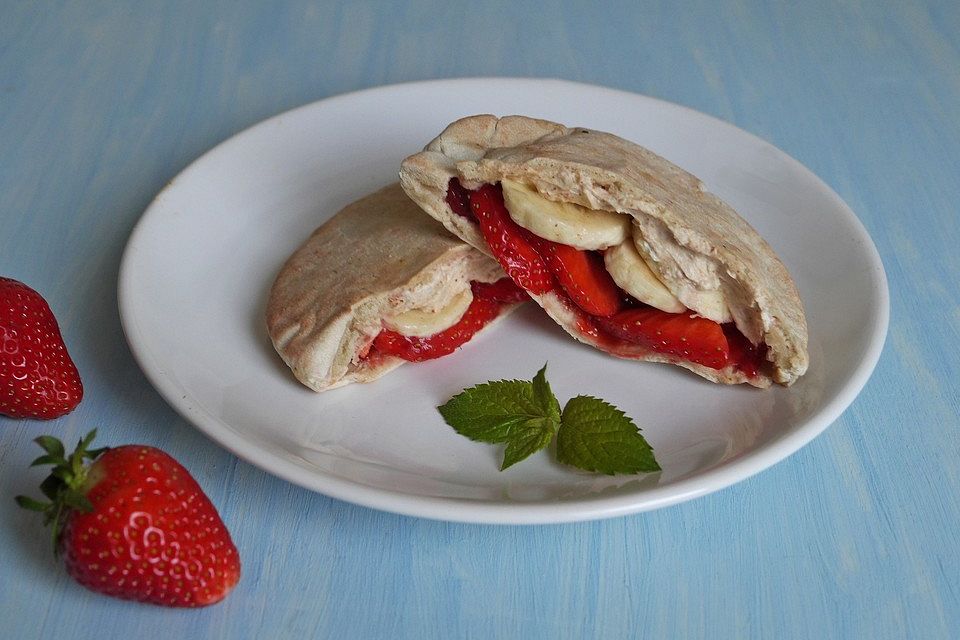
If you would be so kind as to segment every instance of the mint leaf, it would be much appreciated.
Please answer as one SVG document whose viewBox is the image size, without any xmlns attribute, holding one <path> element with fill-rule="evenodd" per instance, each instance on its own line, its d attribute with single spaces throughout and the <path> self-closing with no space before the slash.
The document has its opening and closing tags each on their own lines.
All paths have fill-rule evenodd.
<svg viewBox="0 0 960 640">
<path fill-rule="evenodd" d="M 543 408 L 547 412 L 547 416 L 559 424 L 561 417 L 561 411 L 559 403 L 545 377 L 546 363 L 538 372 L 533 379 L 532 383 L 534 398 L 538 406 Z"/>
<path fill-rule="evenodd" d="M 515 380 L 502 380 L 482 384 L 465 390 L 438 408 L 445 421 L 459 433 L 473 440 L 490 443 L 502 443 L 508 441 L 514 427 L 529 420 L 545 417 L 544 412 L 538 409 L 535 402 L 531 382 Z"/>
<path fill-rule="evenodd" d="M 531 420 L 516 426 L 504 452 L 504 457 L 500 467 L 501 472 L 516 463 L 521 461 L 536 452 L 548 446 L 556 432 L 558 423 L 544 418 Z"/>
<path fill-rule="evenodd" d="M 589 471 L 600 472 L 611 475 L 618 473 L 628 474 L 661 470 L 651 448 L 631 419 L 614 406 L 592 396 L 577 396 L 567 402 L 563 410 L 557 438 L 557 461 Z"/>
<path fill-rule="evenodd" d="M 507 444 L 500 470 L 502 471 L 548 445 L 559 427 L 561 413 L 559 404 L 545 379 L 545 364 L 532 381 L 506 380 L 485 383 L 465 390 L 438 408 L 446 423 L 459 433 L 475 441 Z"/>
</svg>

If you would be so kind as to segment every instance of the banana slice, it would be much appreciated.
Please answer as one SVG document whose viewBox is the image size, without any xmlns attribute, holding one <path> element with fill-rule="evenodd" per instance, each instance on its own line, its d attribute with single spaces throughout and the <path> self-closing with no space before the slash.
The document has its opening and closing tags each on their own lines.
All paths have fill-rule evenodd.
<svg viewBox="0 0 960 640">
<path fill-rule="evenodd" d="M 687 309 L 666 287 L 657 277 L 638 252 L 632 241 L 626 241 L 604 251 L 604 262 L 607 270 L 617 285 L 638 300 L 666 312 L 679 313 Z"/>
<path fill-rule="evenodd" d="M 726 302 L 724 295 L 718 290 L 708 290 L 706 291 L 699 291 L 692 296 L 692 300 L 695 304 L 695 310 L 697 314 L 721 324 L 733 321 L 733 317 Z"/>
<path fill-rule="evenodd" d="M 447 305 L 438 310 L 413 309 L 383 320 L 384 324 L 387 328 L 406 336 L 417 337 L 428 337 L 449 328 L 460 321 L 473 299 L 472 293 L 469 288 L 456 295 Z"/>
<path fill-rule="evenodd" d="M 514 222 L 540 237 L 584 250 L 602 249 L 623 243 L 630 236 L 630 219 L 627 215 L 606 211 L 593 210 L 571 203 L 555 202 L 542 197 L 532 186 L 502 179 L 503 195 L 507 209 Z"/>
<path fill-rule="evenodd" d="M 699 289 L 691 282 L 683 281 L 675 284 L 676 298 L 687 308 L 701 316 L 722 324 L 732 321 L 732 316 L 723 293 L 716 289 Z M 655 262 L 649 254 L 649 246 L 645 243 L 640 235 L 635 233 L 633 246 L 641 260 L 652 270 Z M 666 266 L 668 274 L 672 271 L 680 273 L 684 271 L 672 256 L 662 254 L 660 264 Z"/>
</svg>

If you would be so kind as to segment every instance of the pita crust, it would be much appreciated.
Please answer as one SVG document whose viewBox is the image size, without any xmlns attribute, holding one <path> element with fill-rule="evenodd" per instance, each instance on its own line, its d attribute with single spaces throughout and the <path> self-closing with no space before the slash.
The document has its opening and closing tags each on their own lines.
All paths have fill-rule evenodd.
<svg viewBox="0 0 960 640">
<path fill-rule="evenodd" d="M 490 254 L 476 223 L 454 213 L 444 201 L 449 180 L 456 176 L 468 189 L 505 179 L 532 184 L 546 199 L 576 203 L 588 208 L 630 214 L 648 246 L 658 275 L 686 306 L 696 311 L 698 292 L 718 289 L 723 293 L 739 330 L 754 343 L 766 342 L 769 363 L 758 378 L 750 379 L 732 367 L 716 370 L 637 347 L 617 354 L 623 357 L 677 364 L 716 382 L 768 386 L 772 381 L 788 385 L 804 374 L 808 366 L 806 321 L 798 292 L 784 265 L 760 235 L 729 206 L 705 189 L 699 179 L 643 147 L 607 133 L 518 116 L 477 115 L 453 122 L 421 152 L 404 160 L 399 176 L 404 189 L 423 209 L 472 246 Z M 574 315 L 561 298 L 552 292 L 534 297 L 557 322 L 578 339 L 599 348 L 598 341 L 578 330 Z"/>
<path fill-rule="evenodd" d="M 292 370 L 297 379 L 317 392 L 352 383 L 372 381 L 404 363 L 403 359 L 382 354 L 365 359 L 360 358 L 381 330 L 383 317 L 414 309 L 442 308 L 473 281 L 492 282 L 504 276 L 497 262 L 453 237 L 409 200 L 398 184 L 393 184 L 347 206 L 315 231 L 284 265 L 270 290 L 266 316 L 268 332 L 278 353 Z M 500 318 L 514 308 L 506 305 Z"/>
</svg>

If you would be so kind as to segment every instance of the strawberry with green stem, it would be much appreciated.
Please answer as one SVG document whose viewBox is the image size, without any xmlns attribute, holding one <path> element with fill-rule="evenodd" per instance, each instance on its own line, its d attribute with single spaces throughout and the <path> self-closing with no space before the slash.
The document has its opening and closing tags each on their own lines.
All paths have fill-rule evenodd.
<svg viewBox="0 0 960 640">
<path fill-rule="evenodd" d="M 48 502 L 18 495 L 16 501 L 21 507 L 44 513 L 46 524 L 51 526 L 55 554 L 63 558 L 67 572 L 82 585 L 98 592 L 121 598 L 174 607 L 194 607 L 212 604 L 225 597 L 240 579 L 240 558 L 227 530 L 212 503 L 186 469 L 167 454 L 153 447 L 129 445 L 112 448 L 90 449 L 96 430 L 81 439 L 73 453 L 67 455 L 60 440 L 47 435 L 34 440 L 46 451 L 30 465 L 53 464 L 53 471 L 40 487 Z"/>
<path fill-rule="evenodd" d="M 53 419 L 69 413 L 78 405 L 83 396 L 83 388 L 78 372 L 66 349 L 56 320 L 48 304 L 38 292 L 18 281 L 0 277 L 0 414 L 16 418 Z"/>
</svg>

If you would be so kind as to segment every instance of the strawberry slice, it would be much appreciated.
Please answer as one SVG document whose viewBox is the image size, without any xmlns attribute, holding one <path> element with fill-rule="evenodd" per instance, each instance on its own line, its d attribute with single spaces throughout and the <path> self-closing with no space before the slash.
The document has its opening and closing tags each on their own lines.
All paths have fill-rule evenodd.
<svg viewBox="0 0 960 640">
<path fill-rule="evenodd" d="M 560 284 L 570 297 L 578 306 L 589 314 L 601 317 L 610 317 L 620 310 L 622 294 L 605 267 L 602 256 L 598 252 L 580 250 L 574 247 L 530 235 L 535 246 Z"/>
<path fill-rule="evenodd" d="M 470 219 L 474 219 L 470 207 L 470 201 L 469 192 L 455 177 L 450 179 L 445 199 L 447 203 L 456 214 Z"/>
<path fill-rule="evenodd" d="M 609 318 L 596 318 L 597 323 L 610 334 L 622 340 L 641 345 L 657 352 L 676 356 L 715 369 L 722 369 L 730 363 L 730 347 L 722 326 L 711 320 L 697 316 L 689 312 L 676 314 L 664 312 L 653 308 L 639 308 L 622 311 Z"/>
<path fill-rule="evenodd" d="M 482 296 L 475 296 L 465 313 L 457 323 L 445 330 L 431 336 L 423 337 L 406 336 L 391 330 L 382 330 L 373 341 L 373 348 L 382 353 L 399 357 L 405 360 L 415 362 L 433 359 L 450 354 L 469 340 L 481 329 L 498 315 L 501 306 L 499 302 Z"/>
<path fill-rule="evenodd" d="M 730 359 L 741 372 L 752 378 L 757 376 L 762 365 L 765 361 L 766 348 L 764 344 L 755 347 L 736 327 L 732 322 L 721 325 L 729 344 Z"/>
<path fill-rule="evenodd" d="M 542 294 L 552 290 L 554 286 L 553 278 L 544 260 L 528 240 L 528 234 L 511 219 L 504 204 L 501 190 L 498 185 L 487 184 L 469 194 L 472 209 L 478 220 L 481 231 L 493 255 L 501 265 L 508 276 L 521 287 L 534 294 Z"/>
<path fill-rule="evenodd" d="M 518 286 L 509 278 L 502 278 L 492 283 L 473 282 L 471 285 L 474 296 L 483 297 L 498 302 L 506 304 L 522 302 L 530 299 L 528 293 Z"/>
</svg>

